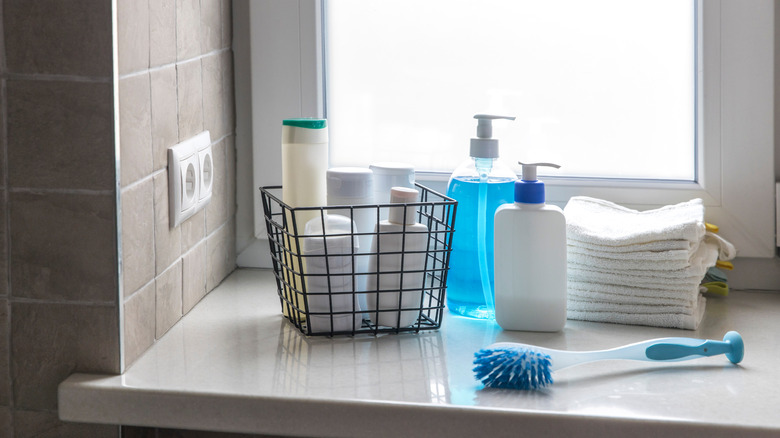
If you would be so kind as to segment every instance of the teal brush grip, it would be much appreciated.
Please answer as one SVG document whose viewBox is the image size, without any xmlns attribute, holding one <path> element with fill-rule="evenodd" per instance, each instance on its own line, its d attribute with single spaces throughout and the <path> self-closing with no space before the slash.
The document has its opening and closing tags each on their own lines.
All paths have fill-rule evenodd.
<svg viewBox="0 0 780 438">
<path fill-rule="evenodd" d="M 711 356 L 725 354 L 732 363 L 739 363 L 742 359 L 744 355 L 744 343 L 739 333 L 732 331 L 726 334 L 723 341 L 714 341 L 708 340 L 698 345 L 688 345 L 681 343 L 676 343 L 664 342 L 652 345 L 646 349 L 645 354 L 648 359 L 655 360 L 671 360 L 682 359 L 691 356 Z"/>
</svg>

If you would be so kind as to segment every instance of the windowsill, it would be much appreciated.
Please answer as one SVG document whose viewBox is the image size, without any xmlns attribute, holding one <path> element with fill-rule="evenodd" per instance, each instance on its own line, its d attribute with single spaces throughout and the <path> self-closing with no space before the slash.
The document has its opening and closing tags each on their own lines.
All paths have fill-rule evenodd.
<svg viewBox="0 0 780 438">
<path fill-rule="evenodd" d="M 503 331 L 492 323 L 450 317 L 446 311 L 441 331 L 416 334 L 328 338 L 306 338 L 282 318 L 271 271 L 242 269 L 235 271 L 121 376 L 74 374 L 59 387 L 59 415 L 65 421 L 304 436 L 488 436 L 520 433 L 550 436 L 588 434 L 634 436 L 684 435 L 689 436 L 777 436 L 780 432 L 780 419 L 775 410 L 780 404 L 780 380 L 775 376 L 780 357 L 775 340 L 780 328 L 780 293 L 733 292 L 727 299 L 709 298 L 705 318 L 698 332 L 570 321 L 563 332 L 550 334 Z M 472 353 L 496 340 L 524 342 L 574 350 L 603 349 L 657 337 L 678 336 L 720 339 L 727 330 L 739 330 L 746 342 L 745 360 L 736 367 L 722 356 L 665 364 L 625 361 L 600 362 L 557 371 L 555 384 L 543 391 L 529 392 L 480 389 L 471 372 Z"/>
</svg>

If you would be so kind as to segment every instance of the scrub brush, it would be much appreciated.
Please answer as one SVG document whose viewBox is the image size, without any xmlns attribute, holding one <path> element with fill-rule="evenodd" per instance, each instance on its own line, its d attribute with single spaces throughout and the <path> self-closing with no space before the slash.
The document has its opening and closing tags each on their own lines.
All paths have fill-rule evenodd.
<svg viewBox="0 0 780 438">
<path fill-rule="evenodd" d="M 475 375 L 487 387 L 529 390 L 539 389 L 553 383 L 552 372 L 566 367 L 599 360 L 622 359 L 671 362 L 724 354 L 732 363 L 737 364 L 742 360 L 744 353 L 744 345 L 741 335 L 733 330 L 725 334 L 723 341 L 705 340 L 682 337 L 654 339 L 607 350 L 593 351 L 565 351 L 515 343 L 495 343 L 475 353 L 474 368 Z"/>
</svg>

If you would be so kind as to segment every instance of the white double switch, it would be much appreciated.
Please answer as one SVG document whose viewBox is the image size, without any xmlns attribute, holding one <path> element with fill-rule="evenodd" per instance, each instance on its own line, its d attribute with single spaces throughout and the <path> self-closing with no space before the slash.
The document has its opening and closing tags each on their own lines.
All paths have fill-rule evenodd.
<svg viewBox="0 0 780 438">
<path fill-rule="evenodd" d="M 210 137 L 209 131 L 205 131 L 168 149 L 169 205 L 170 226 L 175 227 L 207 205 L 211 199 L 213 182 L 215 175 Z"/>
</svg>

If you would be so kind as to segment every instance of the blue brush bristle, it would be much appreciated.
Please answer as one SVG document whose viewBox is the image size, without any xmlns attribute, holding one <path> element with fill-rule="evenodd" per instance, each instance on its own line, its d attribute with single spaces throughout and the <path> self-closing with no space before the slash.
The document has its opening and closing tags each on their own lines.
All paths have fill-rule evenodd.
<svg viewBox="0 0 780 438">
<path fill-rule="evenodd" d="M 550 369 L 551 363 L 550 356 L 533 350 L 521 348 L 497 348 L 495 349 L 483 349 L 476 353 L 474 362 L 476 366 L 473 370 L 486 387 L 528 390 L 539 389 L 553 383 Z"/>
</svg>

